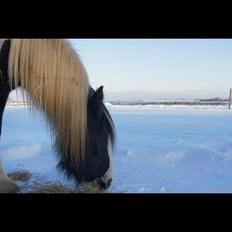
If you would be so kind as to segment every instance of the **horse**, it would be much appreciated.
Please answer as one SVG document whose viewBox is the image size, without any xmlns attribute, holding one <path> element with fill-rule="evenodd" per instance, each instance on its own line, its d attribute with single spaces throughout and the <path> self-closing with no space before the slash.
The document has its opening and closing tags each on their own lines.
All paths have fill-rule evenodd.
<svg viewBox="0 0 232 232">
<path fill-rule="evenodd" d="M 112 182 L 113 172 L 112 154 L 115 142 L 115 127 L 111 116 L 104 104 L 104 87 L 102 86 L 95 91 L 89 83 L 89 78 L 86 70 L 79 56 L 68 40 L 62 39 L 0 39 L 0 135 L 1 137 L 2 118 L 8 97 L 11 91 L 19 88 L 23 89 L 23 97 L 26 101 L 29 107 L 30 112 L 39 111 L 44 120 L 50 129 L 53 148 L 56 152 L 58 159 L 57 169 L 64 173 L 67 178 L 74 180 L 76 184 L 96 181 L 103 190 L 109 188 Z"/>
</svg>

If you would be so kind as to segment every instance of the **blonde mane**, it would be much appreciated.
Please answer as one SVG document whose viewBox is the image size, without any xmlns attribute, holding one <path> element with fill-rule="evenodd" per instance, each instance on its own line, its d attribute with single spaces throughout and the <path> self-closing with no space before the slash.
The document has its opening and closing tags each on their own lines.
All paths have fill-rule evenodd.
<svg viewBox="0 0 232 232">
<path fill-rule="evenodd" d="M 67 41 L 62 39 L 11 39 L 11 47 L 9 57 L 9 80 L 12 88 L 16 88 L 19 86 L 28 92 L 25 96 L 30 106 L 36 106 L 46 117 L 51 129 L 55 147 L 60 153 L 74 165 L 80 165 L 84 159 L 87 128 L 87 105 L 89 84 L 87 74 L 77 54 Z"/>
</svg>

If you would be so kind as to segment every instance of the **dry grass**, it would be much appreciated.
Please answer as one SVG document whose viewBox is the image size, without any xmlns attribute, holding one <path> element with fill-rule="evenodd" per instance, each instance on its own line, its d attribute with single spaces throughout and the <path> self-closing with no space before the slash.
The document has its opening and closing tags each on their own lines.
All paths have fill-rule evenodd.
<svg viewBox="0 0 232 232">
<path fill-rule="evenodd" d="M 19 171 L 16 171 L 8 174 L 9 178 L 10 178 L 18 184 L 20 188 L 20 193 L 25 193 L 46 194 L 66 194 L 87 193 L 106 193 L 108 192 L 102 189 L 98 186 L 96 181 L 92 183 L 87 183 L 78 185 L 75 189 L 72 187 L 66 186 L 59 182 L 54 183 L 52 182 L 48 182 L 39 176 L 31 174 L 30 172 L 23 170 Z"/>
<path fill-rule="evenodd" d="M 75 193 L 75 190 L 71 188 L 65 186 L 60 183 L 53 183 L 49 184 L 42 184 L 34 187 L 34 189 L 30 192 L 32 193 L 36 193 L 47 194 L 51 193 L 49 194 L 56 193 Z"/>
<path fill-rule="evenodd" d="M 77 188 L 78 193 L 107 193 L 107 191 L 103 189 L 101 189 L 98 185 L 96 180 L 95 182 L 91 183 L 80 184 Z"/>
<path fill-rule="evenodd" d="M 48 184 L 43 184 L 39 185 L 32 190 L 32 193 L 52 194 L 55 193 L 59 194 L 60 193 L 72 194 L 79 193 L 106 193 L 106 191 L 98 187 L 95 183 L 87 184 L 82 184 L 77 187 L 77 189 L 74 189 L 70 187 L 64 185 L 60 183 L 46 183 Z"/>
<path fill-rule="evenodd" d="M 16 172 L 9 173 L 8 176 L 9 178 L 16 182 L 17 181 L 24 181 L 22 182 L 26 181 L 30 181 L 29 180 L 31 177 L 32 176 L 31 173 L 30 173 L 27 171 L 14 171 Z"/>
</svg>

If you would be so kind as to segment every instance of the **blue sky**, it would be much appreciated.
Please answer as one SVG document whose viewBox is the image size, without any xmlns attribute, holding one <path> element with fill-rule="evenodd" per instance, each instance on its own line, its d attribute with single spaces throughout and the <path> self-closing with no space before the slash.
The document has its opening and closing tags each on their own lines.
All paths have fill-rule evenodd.
<svg viewBox="0 0 232 232">
<path fill-rule="evenodd" d="M 162 97 L 170 95 L 170 97 L 187 97 L 197 95 L 204 97 L 212 97 L 218 95 L 225 98 L 228 94 L 228 90 L 232 85 L 232 39 L 132 39 L 71 39 L 71 42 L 79 54 L 86 68 L 89 75 L 91 85 L 95 88 L 104 84 L 106 92 L 130 92 L 139 93 L 142 99 L 147 94 L 151 97 Z"/>
</svg>

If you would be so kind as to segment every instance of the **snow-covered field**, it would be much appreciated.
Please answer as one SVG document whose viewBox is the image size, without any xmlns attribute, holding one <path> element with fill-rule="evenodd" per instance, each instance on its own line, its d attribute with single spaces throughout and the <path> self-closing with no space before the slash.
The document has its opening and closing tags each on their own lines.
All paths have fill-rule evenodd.
<svg viewBox="0 0 232 232">
<path fill-rule="evenodd" d="M 168 193 L 185 192 L 232 192 L 232 112 L 224 106 L 123 106 L 114 106 L 107 103 L 109 109 L 115 122 L 117 133 L 117 146 L 114 153 L 114 178 L 113 183 L 109 190 L 111 192 Z M 0 144 L 0 155 L 6 172 L 24 169 L 39 174 L 48 180 L 69 183 L 55 168 L 57 162 L 55 153 L 52 151 L 49 133 L 46 129 L 44 123 L 38 118 L 32 119 L 25 107 L 8 106 L 4 114 L 3 129 Z"/>
</svg>

